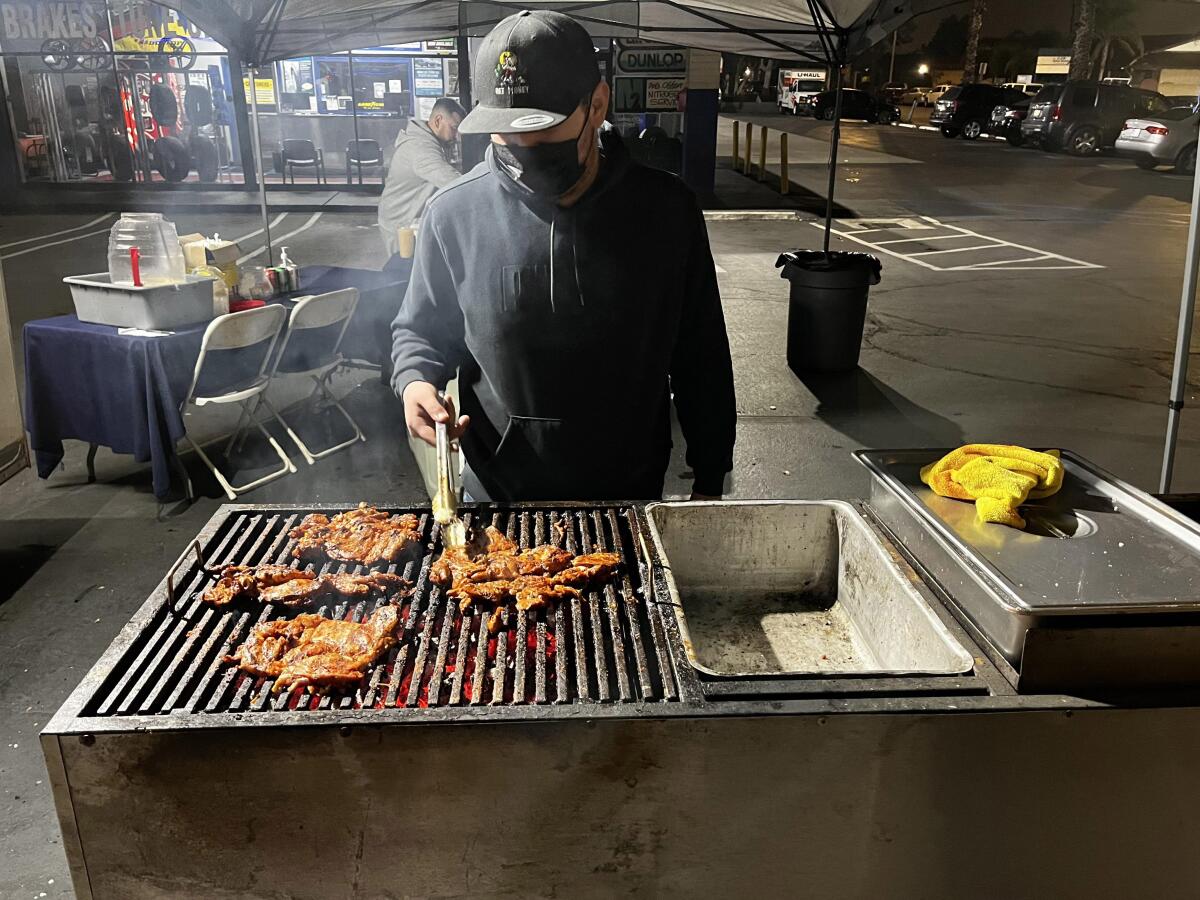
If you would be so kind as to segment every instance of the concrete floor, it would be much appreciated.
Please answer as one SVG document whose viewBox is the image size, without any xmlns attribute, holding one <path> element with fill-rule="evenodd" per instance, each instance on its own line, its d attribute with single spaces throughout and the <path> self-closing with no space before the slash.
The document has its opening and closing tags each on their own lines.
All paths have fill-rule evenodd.
<svg viewBox="0 0 1200 900">
<path fill-rule="evenodd" d="M 856 160 L 839 177 L 838 198 L 858 220 L 929 216 L 1002 242 L 1043 248 L 1103 268 L 940 270 L 885 254 L 883 282 L 873 290 L 860 371 L 843 378 L 798 378 L 785 365 L 787 286 L 773 266 L 779 250 L 817 244 L 821 235 L 811 215 L 772 220 L 719 216 L 709 223 L 734 356 L 739 418 L 732 497 L 860 497 L 868 480 L 848 454 L 857 447 L 950 446 L 977 439 L 1071 448 L 1141 487 L 1153 488 L 1159 461 L 1182 264 L 1189 183 L 1167 173 L 1145 173 L 1114 159 L 1075 160 L 982 143 L 970 144 L 915 130 L 849 125 L 845 139 Z M 215 493 L 160 520 L 145 467 L 101 451 L 97 484 L 84 484 L 84 447 L 69 445 L 64 468 L 44 483 L 27 471 L 0 488 L 0 847 L 0 897 L 71 896 L 36 733 L 219 504 Z M 404 446 L 398 404 L 372 376 L 352 373 L 338 382 L 370 440 L 247 496 L 248 502 L 421 502 L 423 487 Z M 105 222 L 49 252 L 1 248 L 14 324 L 70 310 L 69 299 L 57 283 L 62 275 L 103 268 Z M 289 214 L 275 226 L 297 260 L 377 267 L 383 260 L 371 217 L 360 213 Z M 1200 413 L 1185 412 L 1177 489 L 1200 490 Z M 179 230 L 248 234 L 258 228 L 254 215 L 212 215 L 178 211 Z M 81 224 L 94 216 L 7 218 L 0 227 L 0 244 Z M 793 166 L 792 178 L 814 195 L 823 191 L 824 169 L 813 160 Z M 679 440 L 667 492 L 680 495 L 689 488 Z M 801 136 L 822 140 L 824 124 L 782 119 Z M 872 231 L 859 238 L 879 240 L 902 231 Z M 853 240 L 835 239 L 838 248 L 867 249 Z M 770 189 L 752 184 L 736 187 L 766 195 Z M 726 184 L 743 178 L 725 171 Z"/>
</svg>

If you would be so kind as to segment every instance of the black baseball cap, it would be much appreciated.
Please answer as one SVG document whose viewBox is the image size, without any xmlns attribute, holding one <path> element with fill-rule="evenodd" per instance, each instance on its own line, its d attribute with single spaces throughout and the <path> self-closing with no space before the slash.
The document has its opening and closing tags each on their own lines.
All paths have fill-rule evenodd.
<svg viewBox="0 0 1200 900">
<path fill-rule="evenodd" d="M 525 10 L 503 19 L 481 42 L 473 70 L 473 85 L 479 102 L 459 125 L 459 133 L 506 133 L 538 131 L 553 127 L 568 118 L 591 93 L 601 78 L 592 41 L 586 29 L 575 20 L 558 12 Z"/>
</svg>

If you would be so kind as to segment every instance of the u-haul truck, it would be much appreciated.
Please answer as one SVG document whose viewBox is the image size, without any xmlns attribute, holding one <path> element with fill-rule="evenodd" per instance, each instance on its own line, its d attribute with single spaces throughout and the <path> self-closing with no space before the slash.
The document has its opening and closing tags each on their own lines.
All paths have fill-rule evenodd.
<svg viewBox="0 0 1200 900">
<path fill-rule="evenodd" d="M 777 94 L 778 112 L 796 115 L 811 115 L 812 101 L 816 94 L 826 89 L 827 71 L 822 68 L 782 68 L 778 71 Z"/>
</svg>

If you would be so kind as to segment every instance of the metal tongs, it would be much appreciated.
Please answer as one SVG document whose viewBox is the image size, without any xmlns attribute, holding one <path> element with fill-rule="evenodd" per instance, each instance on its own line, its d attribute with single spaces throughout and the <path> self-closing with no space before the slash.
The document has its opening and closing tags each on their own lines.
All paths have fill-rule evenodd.
<svg viewBox="0 0 1200 900">
<path fill-rule="evenodd" d="M 457 514 L 458 502 L 458 495 L 453 486 L 453 478 L 451 466 L 451 450 L 447 423 L 435 423 L 438 488 L 432 502 L 433 513 L 435 521 L 441 528 L 444 547 L 464 547 L 467 542 L 466 526 Z M 445 395 L 439 391 L 439 400 L 445 405 Z"/>
</svg>

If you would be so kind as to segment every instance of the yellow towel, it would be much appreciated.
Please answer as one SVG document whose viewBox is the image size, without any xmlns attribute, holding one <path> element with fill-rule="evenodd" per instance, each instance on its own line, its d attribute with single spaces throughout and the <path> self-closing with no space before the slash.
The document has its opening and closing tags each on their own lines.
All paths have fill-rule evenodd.
<svg viewBox="0 0 1200 900">
<path fill-rule="evenodd" d="M 1023 528 L 1026 522 L 1016 510 L 1029 499 L 1049 497 L 1061 489 L 1064 471 L 1057 449 L 1044 453 L 1010 445 L 970 444 L 955 450 L 921 470 L 921 479 L 938 495 L 975 502 L 978 517 L 982 521 Z"/>
</svg>

